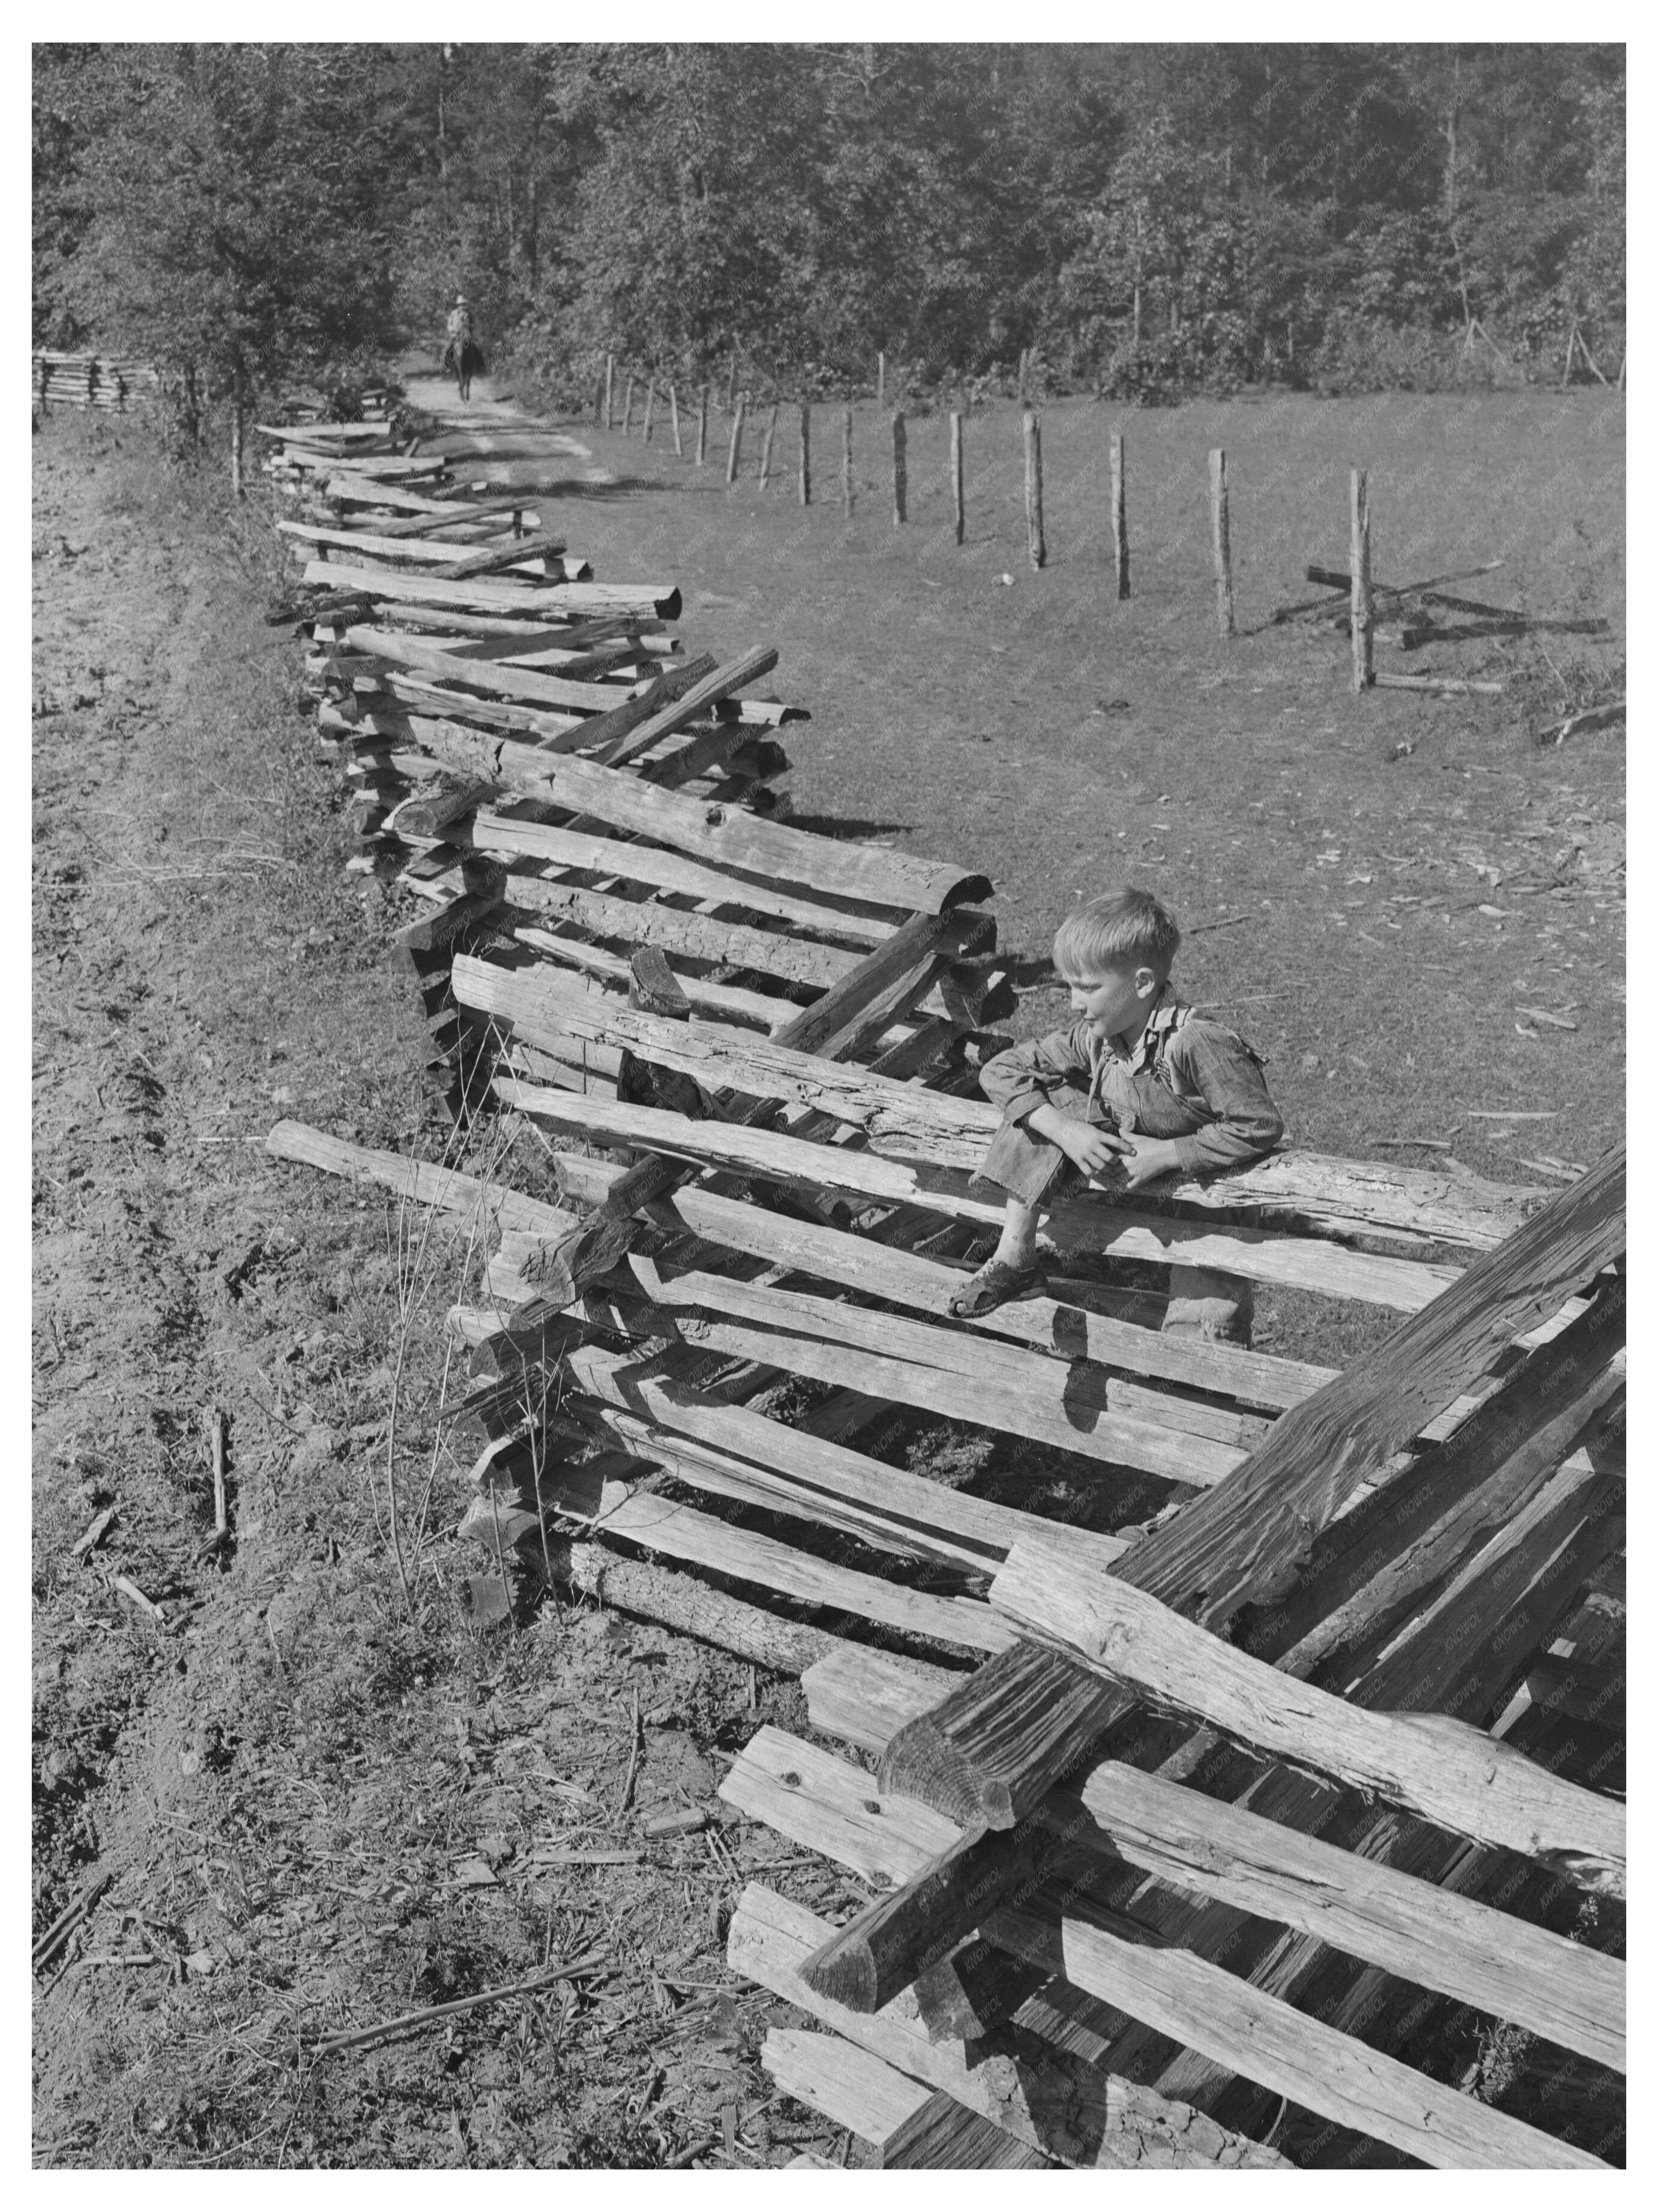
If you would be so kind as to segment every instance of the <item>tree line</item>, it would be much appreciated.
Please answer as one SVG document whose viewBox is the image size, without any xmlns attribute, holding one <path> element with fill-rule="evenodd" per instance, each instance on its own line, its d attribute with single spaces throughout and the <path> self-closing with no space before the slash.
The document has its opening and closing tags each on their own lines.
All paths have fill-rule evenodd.
<svg viewBox="0 0 1658 2212">
<path fill-rule="evenodd" d="M 878 349 L 906 389 L 1008 382 L 1023 359 L 1030 386 L 1151 400 L 1262 383 L 1345 391 L 1488 373 L 1556 374 L 1575 324 L 1603 363 L 1621 358 L 1625 309 L 1625 51 L 1616 45 L 37 45 L 33 62 L 33 325 L 36 344 L 122 347 L 197 380 L 188 398 L 248 400 L 300 375 L 343 377 L 438 335 L 452 291 L 465 288 L 495 363 L 531 369 L 569 401 L 589 400 L 604 354 L 693 384 L 724 374 L 735 355 L 751 387 L 811 397 L 866 389 Z"/>
</svg>

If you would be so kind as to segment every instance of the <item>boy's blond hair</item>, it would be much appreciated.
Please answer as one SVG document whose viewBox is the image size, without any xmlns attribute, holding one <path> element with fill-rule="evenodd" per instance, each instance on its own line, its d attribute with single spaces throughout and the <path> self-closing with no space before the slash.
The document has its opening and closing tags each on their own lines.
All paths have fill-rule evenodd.
<svg viewBox="0 0 1658 2212">
<path fill-rule="evenodd" d="M 1166 977 L 1181 942 L 1181 933 L 1172 915 L 1150 892 L 1129 887 L 1090 900 L 1072 911 L 1061 924 L 1054 941 L 1053 957 L 1055 971 L 1066 980 L 1079 980 L 1099 974 L 1107 964 L 1128 958 L 1145 964 L 1161 978 Z"/>
</svg>

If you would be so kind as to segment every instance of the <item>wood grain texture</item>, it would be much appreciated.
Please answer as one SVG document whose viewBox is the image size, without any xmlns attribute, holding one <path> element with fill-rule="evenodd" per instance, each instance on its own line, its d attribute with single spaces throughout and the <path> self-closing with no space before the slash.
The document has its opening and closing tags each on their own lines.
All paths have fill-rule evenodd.
<svg viewBox="0 0 1658 2212">
<path fill-rule="evenodd" d="M 1364 1623 L 1374 1622 L 1458 1557 L 1476 1527 L 1496 1523 L 1569 1455 L 1584 1427 L 1619 1390 L 1626 1295 L 1621 1283 L 1611 1282 L 1588 1308 L 1527 1358 L 1461 1425 L 1411 1468 L 1327 1527 L 1309 1546 L 1291 1587 L 1252 1614 L 1238 1640 L 1255 1656 L 1276 1660 L 1302 1646 L 1306 1668 Z"/>
<path fill-rule="evenodd" d="M 664 1625 L 787 1677 L 841 1646 L 841 1640 L 823 1630 L 786 1620 L 773 1611 L 713 1587 L 707 1580 L 592 1542 L 576 1542 L 555 1552 L 555 1571 L 571 1586 L 615 1610 Z"/>
<path fill-rule="evenodd" d="M 1605 2169 L 1603 2161 L 1417 2072 L 1239 1981 L 1223 1969 L 1179 1949 L 1147 1948 L 1078 1918 L 1066 1918 L 1062 1933 L 1063 1970 L 1074 1984 L 1285 2096 L 1436 2166 L 1482 2169 Z"/>
<path fill-rule="evenodd" d="M 511 739 L 493 740 L 459 722 L 428 717 L 419 732 L 435 757 L 470 772 L 486 774 L 504 788 L 544 799 L 579 814 L 660 842 L 675 849 L 783 884 L 913 910 L 937 913 L 991 894 L 987 878 L 961 869 L 878 848 L 815 836 L 732 807 L 701 804 L 656 789 L 635 777 L 616 775 L 594 763 L 568 759 Z"/>
<path fill-rule="evenodd" d="M 1055 2162 L 941 2091 L 934 2091 L 924 2106 L 911 2113 L 880 2145 L 878 2163 L 883 2171 L 1019 2170 L 1049 2167 Z"/>
<path fill-rule="evenodd" d="M 1011 1303 L 966 1325 L 971 1343 L 986 1344 L 999 1339 L 1030 1346 L 1067 1360 L 1081 1358 L 1272 1409 L 1297 1403 L 1333 1377 L 1337 1370 L 1231 1346 L 1161 1336 L 1159 1332 L 1056 1297 L 1032 1297 Z M 708 1241 L 943 1321 L 966 1271 L 893 1246 L 726 1198 L 698 1185 L 685 1187 L 667 1202 L 677 1218 Z"/>
<path fill-rule="evenodd" d="M 1138 1571 L 1134 1579 L 1185 1604 L 1199 1596 L 1205 1620 L 1219 1624 L 1244 1603 L 1266 1604 L 1291 1586 L 1310 1537 L 1328 1526 L 1363 1482 L 1460 1389 L 1493 1362 L 1509 1339 L 1558 1308 L 1564 1299 L 1623 1255 L 1626 1243 L 1624 1148 L 1619 1146 L 1579 1182 L 1561 1191 L 1503 1247 L 1475 1261 L 1454 1285 L 1373 1351 L 1363 1355 L 1315 1397 L 1286 1413 L 1260 1449 L 1224 1488 L 1195 1503 L 1158 1539 L 1154 1583 Z"/>
<path fill-rule="evenodd" d="M 1622 2071 L 1625 2065 L 1625 1976 L 1623 1965 L 1576 1943 L 1242 1808 L 1115 1761 L 1094 1767 L 1079 1795 L 1102 1836 L 1119 1856 L 1159 1879 L 1316 1936 L 1325 1943 L 1538 2033 Z M 1073 1810 L 1070 1793 L 1055 1793 L 1044 1816 L 1066 1823 Z"/>
<path fill-rule="evenodd" d="M 1097 2069 L 1089 2057 L 1035 2033 L 1006 2033 L 969 2057 L 957 2043 L 932 2043 L 908 1992 L 876 2014 L 857 2014 L 810 1989 L 799 1969 L 832 1932 L 828 1923 L 760 1884 L 749 1883 L 731 1920 L 727 1944 L 729 1966 L 848 2039 L 994 2121 L 998 2125 L 1066 2165 L 1084 2169 L 1285 2167 L 1279 2153 L 1219 2127 L 1200 2113 Z"/>
<path fill-rule="evenodd" d="M 704 1121 L 498 1083 L 499 1096 L 523 1110 L 604 1143 L 645 1146 L 688 1160 L 755 1172 L 767 1178 L 928 1208 L 949 1218 L 999 1226 L 1003 1208 L 966 1191 L 962 1180 L 902 1160 L 809 1142 L 773 1131 L 737 1131 L 718 1121 Z M 1104 1205 L 1066 1211 L 1075 1245 L 1096 1251 L 1206 1266 L 1253 1279 L 1282 1282 L 1394 1306 L 1430 1295 L 1445 1277 L 1415 1262 L 1384 1260 L 1294 1238 L 1251 1238 Z M 774 1041 L 787 1042 L 786 1029 Z"/>
<path fill-rule="evenodd" d="M 637 1451 L 704 1487 L 738 1480 L 780 1510 L 844 1528 L 884 1549 L 938 1559 L 987 1576 L 1017 1541 L 1050 1542 L 1101 1568 L 1118 1553 L 1118 1540 L 1100 1532 L 1069 1530 L 1017 1508 L 955 1490 L 695 1389 L 681 1379 L 657 1374 L 636 1353 L 607 1352 L 588 1345 L 569 1352 L 567 1371 L 616 1433 Z"/>
<path fill-rule="evenodd" d="M 627 1540 L 660 1558 L 701 1566 L 755 1587 L 847 1613 L 905 1633 L 934 1639 L 961 1650 L 1000 1650 L 1010 1638 L 1005 1625 L 981 1601 L 939 1598 L 826 1562 L 785 1544 L 659 1497 L 636 1492 L 608 1502 L 596 1528 L 608 1539 Z"/>
<path fill-rule="evenodd" d="M 1591 1176 L 1556 1196 L 1502 1251 L 1479 1259 L 1449 1291 L 1315 1396 L 1284 1415 L 1260 1449 L 1236 1473 L 1133 1547 L 1114 1573 L 1218 1627 L 1246 1604 L 1265 1607 L 1291 1589 L 1310 1544 L 1385 1460 L 1516 1333 L 1540 1321 L 1624 1248 L 1623 1154 L 1619 1149 Z M 1084 1680 L 1054 1655 L 1030 1649 L 1005 1653 L 889 1745 L 882 1763 L 887 1787 L 913 1790 L 958 1816 L 1012 1821 L 1028 1812 L 1130 1705 L 1127 1692 Z"/>
<path fill-rule="evenodd" d="M 278 1121 L 265 1139 L 266 1149 L 276 1156 L 356 1180 L 378 1183 L 414 1203 L 464 1215 L 475 1212 L 502 1228 L 557 1237 L 574 1226 L 575 1217 L 565 1210 L 531 1198 L 500 1183 L 488 1182 L 402 1154 L 374 1150 L 330 1135 L 293 1120 Z"/>
<path fill-rule="evenodd" d="M 383 598 L 495 613 L 525 612 L 546 617 L 556 610 L 573 613 L 627 613 L 647 618 L 673 620 L 680 614 L 682 604 L 677 586 L 579 583 L 537 586 L 481 580 L 452 582 L 378 567 L 367 562 L 347 562 L 318 559 L 307 562 L 303 581 L 332 590 L 361 590 Z"/>
<path fill-rule="evenodd" d="M 812 1729 L 867 1751 L 879 1753 L 900 1727 L 929 1710 L 961 1677 L 943 1669 L 904 1662 L 868 1647 L 846 1644 L 829 1652 L 802 1672 L 800 1680 Z"/>
<path fill-rule="evenodd" d="M 1167 1481 L 1206 1487 L 1222 1480 L 1245 1456 L 1241 1449 L 1171 1425 L 1108 1410 L 1105 1376 L 1026 1354 L 1026 1372 L 1009 1375 L 987 1360 L 977 1372 L 882 1353 L 853 1339 L 880 1340 L 882 1317 L 824 1301 L 799 1300 L 828 1313 L 838 1334 L 682 1314 L 678 1332 L 683 1341 L 774 1365 L 780 1370 L 1035 1442 L 1114 1468 L 1131 1468 Z M 795 1294 L 773 1293 L 770 1303 L 776 1322 L 786 1324 L 797 1315 L 779 1301 Z M 1125 1540 L 1100 1537 L 1089 1548 L 1097 1555 L 1107 1544 L 1113 1561 L 1127 1547 Z M 834 1322 L 833 1316 L 849 1312 L 857 1318 Z"/>
<path fill-rule="evenodd" d="M 698 863 L 664 848 L 512 817 L 481 805 L 473 814 L 456 817 L 451 825 L 451 840 L 505 856 L 531 858 L 615 876 L 732 908 L 769 915 L 819 936 L 843 939 L 851 945 L 868 949 L 892 933 L 902 917 L 890 909 L 859 911 L 799 897 Z"/>
<path fill-rule="evenodd" d="M 1000 1611 L 1102 1674 L 1169 1708 L 1203 1718 L 1236 1740 L 1376 1794 L 1472 1840 L 1504 1847 L 1550 1864 L 1581 1887 L 1621 1897 L 1627 1880 L 1625 1809 L 1554 1778 L 1480 1732 L 1437 1714 L 1376 1713 L 1297 1680 L 1239 1650 L 1115 1576 L 1075 1574 L 1048 1549 L 1017 1546 L 992 1585 L 993 1601 Z"/>
</svg>

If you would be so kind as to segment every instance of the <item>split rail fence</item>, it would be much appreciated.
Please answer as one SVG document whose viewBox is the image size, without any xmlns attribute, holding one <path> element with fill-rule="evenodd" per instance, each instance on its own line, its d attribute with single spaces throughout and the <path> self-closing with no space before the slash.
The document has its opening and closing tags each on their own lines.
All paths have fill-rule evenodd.
<svg viewBox="0 0 1658 2212">
<path fill-rule="evenodd" d="M 1623 2102 L 1624 1170 L 1621 1151 L 1557 1194 L 1297 1151 L 1154 1197 L 1098 1188 L 1054 1210 L 1048 1290 L 968 1322 L 947 1310 L 997 1221 L 969 1177 L 998 1121 L 976 1085 L 1014 1001 L 983 877 L 965 867 L 799 830 L 768 788 L 794 709 L 751 694 L 777 653 L 686 657 L 671 582 L 598 580 L 538 514 L 367 422 L 274 431 L 270 471 L 292 490 L 320 741 L 359 787 L 360 860 L 424 902 L 405 931 L 453 1111 L 524 1116 L 556 1152 L 557 1201 L 282 1123 L 272 1151 L 488 1224 L 493 1244 L 480 1295 L 450 1316 L 473 1366 L 454 1421 L 478 1450 L 465 1527 L 490 1565 L 549 1576 L 801 1679 L 815 1741 L 762 1727 L 723 1781 L 725 1805 L 840 1869 L 858 1906 L 837 1922 L 750 1883 L 730 1921 L 729 1961 L 814 2021 L 768 2039 L 774 2080 L 902 2166 L 1330 2164 L 1368 2158 L 1452 2166 L 1594 2166 L 1617 2154 Z M 1378 1348 L 1341 1370 L 1202 1334 L 1206 1299 L 1245 1310 L 1254 1285 L 1284 1285 L 1395 1316 Z M 1574 2094 L 1522 2120 L 1424 2069 L 1485 2022 L 1525 2032 Z M 961 1487 L 907 1463 L 907 1445 L 944 1419 L 975 1445 L 981 1472 Z"/>
<path fill-rule="evenodd" d="M 32 399 L 37 408 L 68 405 L 125 411 L 133 397 L 159 389 L 159 372 L 151 364 L 89 355 L 38 352 L 32 355 Z"/>
</svg>

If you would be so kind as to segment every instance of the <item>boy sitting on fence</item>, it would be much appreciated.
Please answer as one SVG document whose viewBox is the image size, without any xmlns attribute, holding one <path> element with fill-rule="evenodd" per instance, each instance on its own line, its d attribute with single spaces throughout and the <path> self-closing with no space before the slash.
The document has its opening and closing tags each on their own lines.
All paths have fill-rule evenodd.
<svg viewBox="0 0 1658 2212">
<path fill-rule="evenodd" d="M 1284 1128 L 1253 1049 L 1229 1029 L 1199 1014 L 1176 997 L 1168 978 L 1181 937 L 1174 919 L 1151 894 L 1131 887 L 1081 905 L 1060 925 L 1052 948 L 1055 970 L 1070 986 L 1076 1026 L 1003 1053 L 983 1068 L 981 1087 L 1005 1117 L 974 1182 L 1004 1191 L 1007 1205 L 998 1249 L 950 1302 L 952 1314 L 972 1318 L 1040 1288 L 1044 1276 L 1035 1253 L 1039 1212 L 1094 1176 L 1115 1189 L 1133 1190 L 1166 1174 L 1197 1175 L 1250 1164 L 1272 1150 Z M 1248 1334 L 1245 1286 L 1177 1267 L 1171 1307 L 1184 1305 L 1206 1335 Z"/>
</svg>

